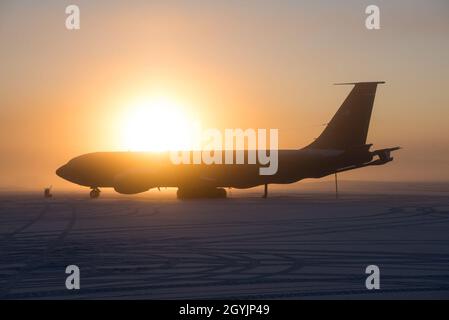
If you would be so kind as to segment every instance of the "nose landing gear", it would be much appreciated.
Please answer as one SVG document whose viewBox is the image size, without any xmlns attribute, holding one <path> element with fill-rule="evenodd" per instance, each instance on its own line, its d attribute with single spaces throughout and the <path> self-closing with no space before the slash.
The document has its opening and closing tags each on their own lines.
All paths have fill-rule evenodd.
<svg viewBox="0 0 449 320">
<path fill-rule="evenodd" d="M 92 187 L 92 190 L 90 192 L 90 198 L 94 199 L 99 197 L 100 196 L 100 192 L 101 192 L 99 188 L 95 187 Z"/>
</svg>

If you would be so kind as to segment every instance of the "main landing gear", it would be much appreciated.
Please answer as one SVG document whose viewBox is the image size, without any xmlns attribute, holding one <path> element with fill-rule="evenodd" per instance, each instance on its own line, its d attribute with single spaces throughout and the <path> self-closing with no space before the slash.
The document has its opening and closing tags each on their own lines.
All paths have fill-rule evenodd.
<svg viewBox="0 0 449 320">
<path fill-rule="evenodd" d="M 90 192 L 90 198 L 94 199 L 99 197 L 100 196 L 100 192 L 101 192 L 99 188 L 95 187 L 90 188 L 93 189 Z"/>
<path fill-rule="evenodd" d="M 203 188 L 205 187 L 202 187 L 198 188 L 178 188 L 177 193 L 177 198 L 182 200 L 186 199 L 203 198 L 225 198 L 227 197 L 227 193 L 225 189 L 221 188 L 215 188 L 211 187 Z"/>
</svg>

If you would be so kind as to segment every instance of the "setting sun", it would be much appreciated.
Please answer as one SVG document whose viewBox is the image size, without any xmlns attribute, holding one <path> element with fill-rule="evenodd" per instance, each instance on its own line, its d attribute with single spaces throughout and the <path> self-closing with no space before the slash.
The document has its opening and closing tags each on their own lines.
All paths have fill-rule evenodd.
<svg viewBox="0 0 449 320">
<path fill-rule="evenodd" d="M 175 100 L 164 97 L 158 97 L 156 98 L 145 98 L 131 104 L 126 112 L 124 119 L 122 133 L 122 147 L 127 150 L 134 151 L 155 151 L 182 150 L 191 149 L 193 144 L 193 134 L 196 123 L 187 112 L 182 104 Z"/>
</svg>

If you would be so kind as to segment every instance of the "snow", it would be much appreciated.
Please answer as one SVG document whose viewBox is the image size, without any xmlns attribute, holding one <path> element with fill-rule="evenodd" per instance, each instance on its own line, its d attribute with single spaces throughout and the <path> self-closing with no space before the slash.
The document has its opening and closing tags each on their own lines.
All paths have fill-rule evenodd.
<svg viewBox="0 0 449 320">
<path fill-rule="evenodd" d="M 235 190 L 230 199 L 177 201 L 174 197 L 147 195 L 131 197 L 105 193 L 100 199 L 90 200 L 86 194 L 57 194 L 51 199 L 44 199 L 40 193 L 0 194 L 0 298 L 18 299 L 81 298 L 117 298 L 160 299 L 211 298 L 343 299 L 358 298 L 449 298 L 449 203 L 447 195 L 376 195 L 346 194 L 339 200 L 325 194 L 276 193 L 266 200 L 258 193 L 239 193 Z M 81 289 L 68 291 L 65 287 L 65 267 L 72 264 L 80 267 Z M 379 266 L 381 290 L 365 289 L 365 268 L 372 264 Z"/>
</svg>

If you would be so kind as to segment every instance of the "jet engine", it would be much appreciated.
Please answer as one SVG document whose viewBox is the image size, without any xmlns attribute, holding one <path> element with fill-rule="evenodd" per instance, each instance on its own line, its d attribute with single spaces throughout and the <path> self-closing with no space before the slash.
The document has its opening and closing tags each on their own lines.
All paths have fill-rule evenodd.
<svg viewBox="0 0 449 320">
<path fill-rule="evenodd" d="M 134 194 L 141 193 L 147 191 L 151 188 L 146 177 L 135 174 L 126 174 L 117 176 L 114 180 L 114 190 L 119 193 L 124 194 Z"/>
</svg>

